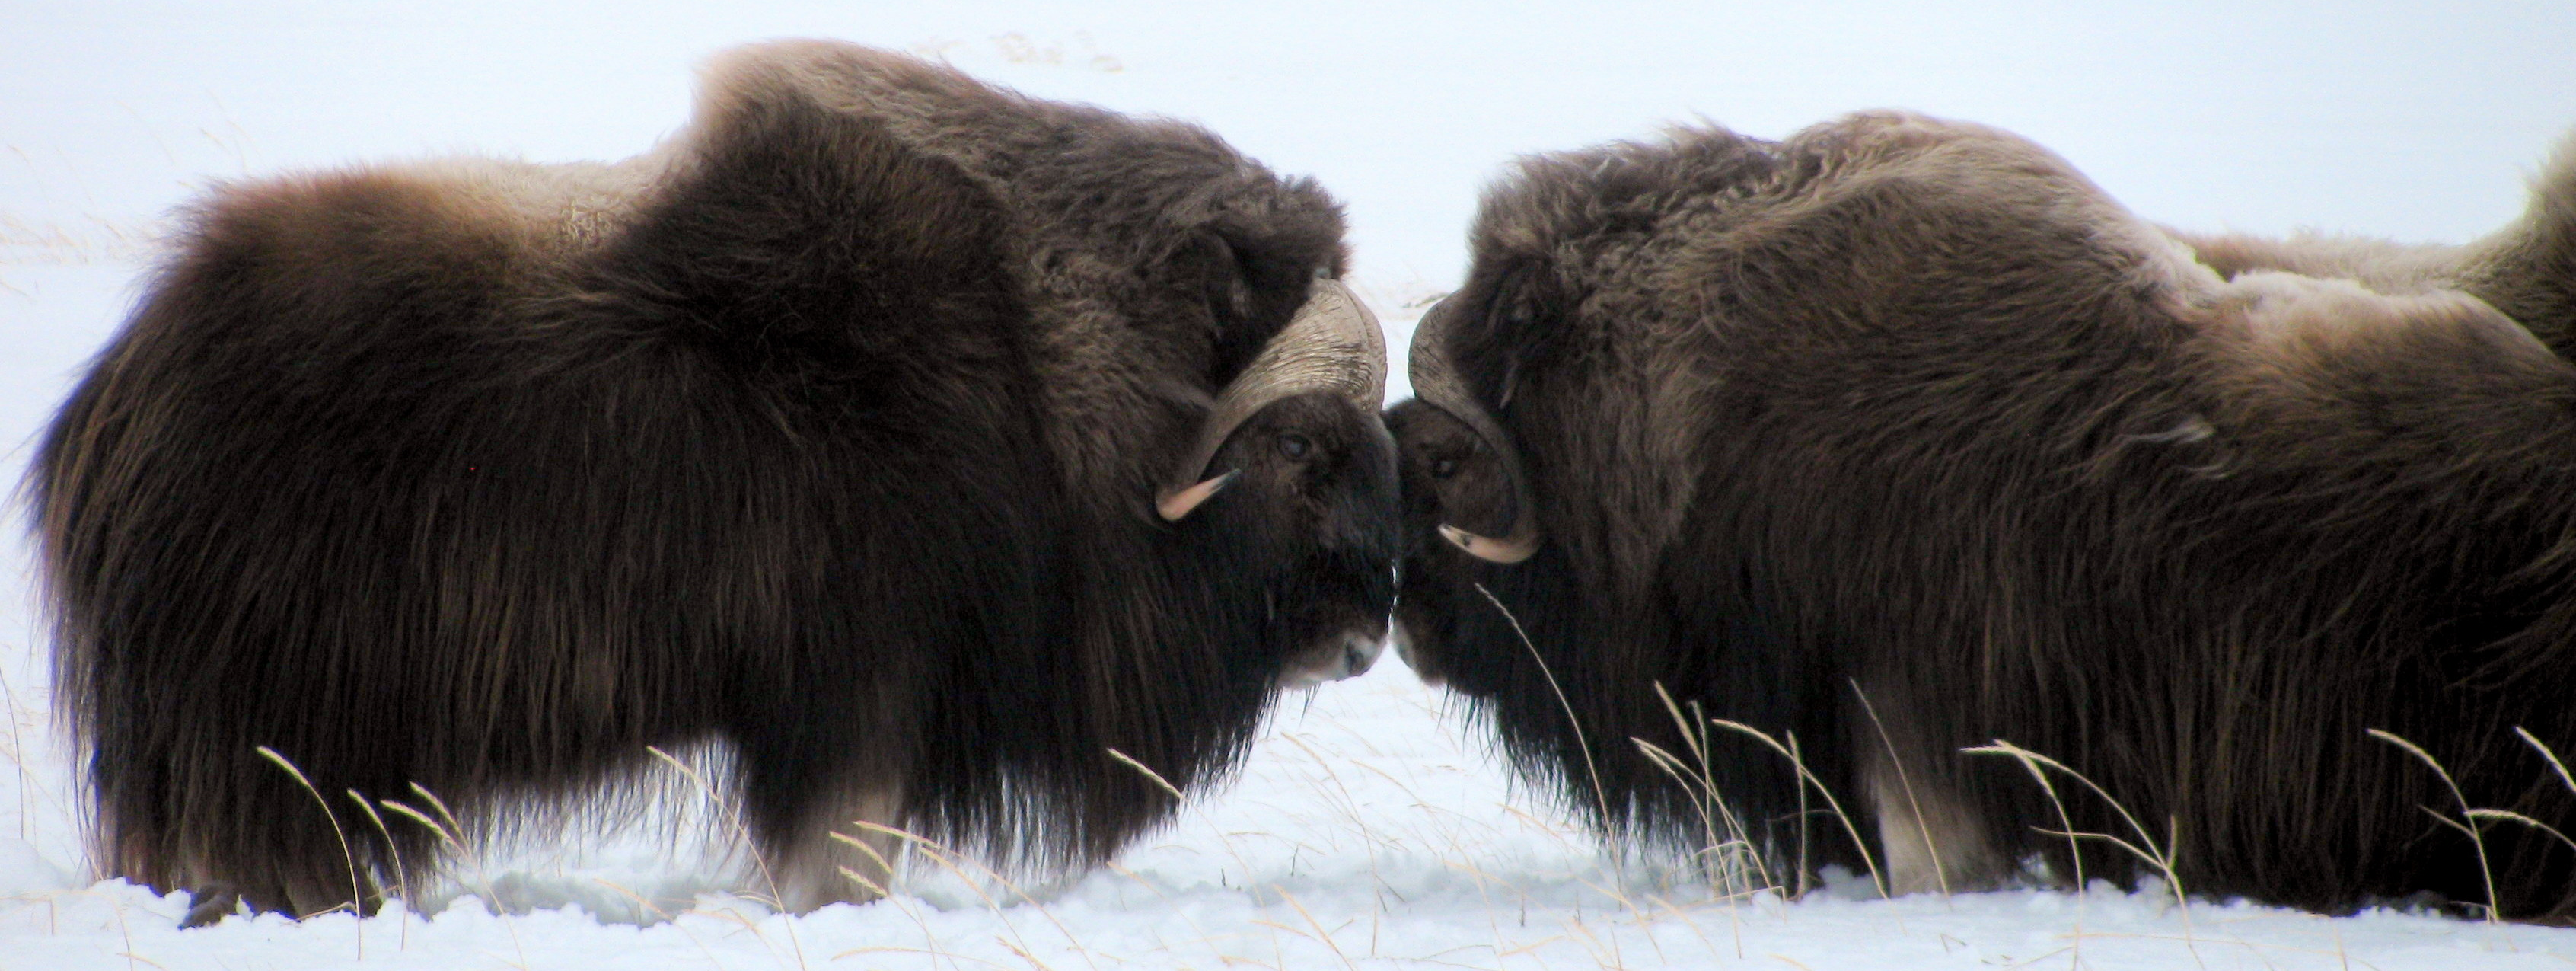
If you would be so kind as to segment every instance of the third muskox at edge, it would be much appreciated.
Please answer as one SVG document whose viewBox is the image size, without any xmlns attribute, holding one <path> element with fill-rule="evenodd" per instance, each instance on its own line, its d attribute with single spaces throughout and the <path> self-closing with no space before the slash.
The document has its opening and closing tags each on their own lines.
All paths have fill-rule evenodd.
<svg viewBox="0 0 2576 971">
<path fill-rule="evenodd" d="M 712 65 L 689 127 L 656 150 L 616 165 L 541 166 L 474 158 L 360 166 L 232 183 L 199 202 L 146 296 L 45 433 L 32 474 L 62 697 L 85 758 L 96 858 L 106 875 L 195 896 L 192 924 L 247 908 L 302 914 L 377 900 L 440 869 L 442 841 L 541 823 L 561 796 L 635 786 L 654 746 L 729 742 L 744 823 L 780 904 L 798 911 L 881 893 L 894 826 L 1028 867 L 1080 866 L 1105 859 L 1197 787 L 1233 766 L 1278 690 L 1365 670 L 1385 632 L 1398 545 L 1394 453 L 1379 419 L 1386 356 L 1376 323 L 1345 287 L 1341 211 L 1311 180 L 1278 177 L 1198 127 L 1025 98 L 914 58 L 810 41 L 737 50 Z"/>
<path fill-rule="evenodd" d="M 1471 232 L 1470 278 L 1424 318 L 1412 348 L 1413 399 L 1388 413 L 1402 459 L 1407 528 L 1398 647 L 1419 672 L 1471 698 L 1518 760 L 1617 840 L 1744 852 L 1785 886 L 1831 862 L 1878 871 L 1896 892 L 2171 875 L 2183 890 L 2333 911 L 2424 893 L 2518 919 L 2576 915 L 2576 794 L 2550 754 L 2576 751 L 2576 152 L 2562 149 L 2521 221 L 2467 247 L 2407 247 L 2353 239 L 2190 238 L 2138 220 L 2046 149 L 1985 127 L 1886 113 L 1857 115 L 1771 143 L 1711 129 L 1530 159 L 1487 193 Z M 1849 834 L 1826 810 L 1829 792 L 1857 824 Z"/>
</svg>

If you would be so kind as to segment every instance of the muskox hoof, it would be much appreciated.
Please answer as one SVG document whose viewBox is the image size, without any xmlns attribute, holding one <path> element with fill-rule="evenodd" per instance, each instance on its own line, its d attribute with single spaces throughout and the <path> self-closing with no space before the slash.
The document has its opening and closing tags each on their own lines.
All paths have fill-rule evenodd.
<svg viewBox="0 0 2576 971">
<path fill-rule="evenodd" d="M 241 893 L 237 887 L 225 882 L 192 889 L 190 906 L 178 926 L 183 929 L 210 926 L 236 913 L 240 909 Z"/>
<path fill-rule="evenodd" d="M 1382 635 L 1355 630 L 1331 638 L 1297 655 L 1282 673 L 1279 683 L 1283 689 L 1311 688 L 1324 682 L 1355 677 L 1368 671 L 1383 652 L 1386 645 Z"/>
</svg>

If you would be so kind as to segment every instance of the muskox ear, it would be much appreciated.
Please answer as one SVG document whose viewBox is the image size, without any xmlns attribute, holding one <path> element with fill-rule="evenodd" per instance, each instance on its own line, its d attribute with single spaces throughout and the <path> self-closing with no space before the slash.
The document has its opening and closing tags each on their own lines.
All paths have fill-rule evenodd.
<svg viewBox="0 0 2576 971">
<path fill-rule="evenodd" d="M 1302 248 L 1266 239 L 1255 228 L 1221 224 L 1199 228 L 1180 244 L 1169 261 L 1174 281 L 1181 290 L 1198 294 L 1206 306 L 1215 354 L 1209 380 L 1221 386 L 1235 379 L 1282 329 L 1308 297 L 1308 281 L 1330 267 Z"/>
</svg>

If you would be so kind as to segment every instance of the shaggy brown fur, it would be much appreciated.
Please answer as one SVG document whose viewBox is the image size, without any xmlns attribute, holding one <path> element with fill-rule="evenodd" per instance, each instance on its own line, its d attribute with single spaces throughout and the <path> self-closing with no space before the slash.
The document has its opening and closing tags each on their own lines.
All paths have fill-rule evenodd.
<svg viewBox="0 0 2576 971">
<path fill-rule="evenodd" d="M 2075 872 L 2054 810 L 2018 764 L 1959 752 L 2000 738 L 2057 758 L 2098 782 L 2171 846 L 2184 888 L 2330 910 L 2426 891 L 2470 905 L 2487 903 L 2476 847 L 2433 815 L 2458 819 L 2458 802 L 2417 758 L 2366 733 L 2378 728 L 2420 743 L 2459 779 L 2470 803 L 2576 826 L 2576 799 L 2513 728 L 2576 755 L 2576 366 L 2576 146 L 2549 168 L 2526 220 L 2466 248 L 2213 238 L 2194 249 L 2129 215 L 2051 153 L 1990 128 L 1869 113 L 1767 144 L 1713 129 L 1532 159 L 1484 200 L 1468 283 L 1425 320 L 1433 363 L 1455 367 L 1465 403 L 1407 402 L 1389 414 L 1405 467 L 1408 553 L 1397 617 L 1409 661 L 1473 699 L 1521 761 L 1618 834 L 1687 841 L 1701 828 L 1676 785 L 1637 754 L 1632 737 L 1680 750 L 1675 726 L 1653 689 L 1802 743 L 1808 765 L 1874 822 L 1900 889 L 1993 885 L 2038 853 L 2061 880 Z M 1855 858 L 1838 831 L 1799 819 L 1796 784 L 1777 755 L 1719 732 L 1716 778 L 1776 861 L 1808 865 Z M 2561 919 L 2576 910 L 2576 854 L 2526 826 L 2489 825 L 2486 846 L 2504 915 Z M 1432 531 L 1436 522 L 1496 536 L 1527 514 L 1545 545 L 1516 567 L 1473 560 Z M 2076 829 L 2138 839 L 2108 804 L 2060 776 Z M 2085 875 L 2133 879 L 2139 862 L 2098 842 L 2082 853 Z M 1596 800 L 1590 767 L 1533 649 L 1566 691 L 1608 798 Z M 1511 441 L 1487 441 L 1454 411 L 1482 409 Z M 1496 457 L 1514 448 L 1527 478 L 1518 502 Z M 1474 587 L 1481 583 L 1519 618 L 1531 647 Z"/>
<path fill-rule="evenodd" d="M 504 807 L 633 781 L 650 745 L 729 742 L 750 830 L 793 908 L 870 896 L 835 868 L 883 873 L 827 834 L 861 818 L 984 849 L 1001 863 L 1046 867 L 1097 862 L 1174 808 L 1156 785 L 1105 752 L 1121 750 L 1183 787 L 1207 784 L 1231 767 L 1280 682 L 1365 667 L 1349 650 L 1382 634 L 1396 549 L 1393 455 L 1372 410 L 1325 393 L 1289 397 L 1251 417 L 1210 464 L 1243 474 L 1191 517 L 1165 524 L 1152 503 L 1218 394 L 1280 331 L 1317 277 L 1343 271 L 1338 206 L 1308 180 L 1281 180 L 1196 127 L 1031 100 L 909 58 L 825 43 L 739 50 L 715 64 L 691 128 L 655 153 L 613 166 L 544 167 L 478 159 L 377 166 L 230 185 L 202 203 L 146 299 L 51 425 L 32 473 L 64 704 L 86 749 L 99 863 L 108 875 L 200 894 L 199 921 L 249 906 L 310 914 L 428 869 L 438 846 L 398 816 L 388 843 L 340 795 L 406 799 L 418 783 L 479 825 L 512 825 Z M 289 758 L 331 802 L 357 851 L 353 878 L 323 812 L 258 746 Z"/>
</svg>

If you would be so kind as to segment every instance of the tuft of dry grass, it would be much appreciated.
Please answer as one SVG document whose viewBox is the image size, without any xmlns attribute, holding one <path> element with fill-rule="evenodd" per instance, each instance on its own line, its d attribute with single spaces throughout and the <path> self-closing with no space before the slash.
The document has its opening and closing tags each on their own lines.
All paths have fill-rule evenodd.
<svg viewBox="0 0 2576 971">
<path fill-rule="evenodd" d="M 1447 748 L 1397 748 L 1380 720 L 1353 721 L 1350 705 L 1288 708 L 1262 732 L 1263 803 L 1192 798 L 1175 826 L 1193 830 L 1187 847 L 1142 845 L 1109 868 L 1117 887 L 1142 886 L 1140 917 L 1164 926 L 1150 937 L 1083 915 L 1106 899 L 1100 884 L 1085 885 L 1076 904 L 909 832 L 857 822 L 836 837 L 862 860 L 841 876 L 883 896 L 865 939 L 833 941 L 847 917 L 819 923 L 708 904 L 671 908 L 603 880 L 599 885 L 672 924 L 711 968 L 774 961 L 781 967 L 878 965 L 1079 970 L 1126 964 L 1237 968 L 1384 967 L 1397 963 L 1496 969 L 1770 963 L 1766 951 L 1825 967 L 1801 949 L 1799 925 L 1850 918 L 1783 904 L 1816 889 L 1791 876 L 1787 860 L 1764 858 L 1737 806 L 1715 784 L 1720 733 L 1746 734 L 1792 765 L 1807 797 L 1857 842 L 1866 838 L 1831 787 L 1803 762 L 1800 740 L 1758 732 L 1658 690 L 1681 742 L 1672 750 L 1636 743 L 1692 801 L 1701 848 L 1680 854 L 1678 871 L 1635 871 L 1588 829 L 1546 810 L 1543 793 L 1485 808 L 1462 801 L 1429 771 L 1469 772 L 1440 762 L 1468 763 L 1481 735 L 1431 694 L 1414 687 L 1401 697 L 1425 716 L 1402 725 L 1440 734 Z M 2070 820 L 2079 800 L 2112 796 L 2061 761 L 2000 740 L 1970 752 L 2014 759 L 2050 799 L 2067 846 L 2109 842 L 2151 864 L 2176 907 L 2160 919 L 2087 916 L 2082 854 L 2076 854 L 2074 924 L 2039 929 L 2055 939 L 1990 964 L 2025 967 L 2108 967 L 2130 954 L 2189 954 L 2209 967 L 2283 965 L 2347 956 L 2357 968 L 2369 955 L 2325 939 L 2343 925 L 2320 925 L 2313 948 L 2279 937 L 2228 930 L 2243 916 L 2209 922 L 2178 877 L 2169 836 L 2123 808 L 2116 834 L 2077 833 Z M 397 801 L 347 794 L 382 833 L 402 819 L 431 828 L 445 853 L 511 921 L 473 836 L 433 794 L 416 789 Z M 1892 938 L 1981 947 L 1994 959 L 1997 937 L 1970 924 L 1922 924 L 1927 907 L 1896 903 L 1870 920 L 1895 923 Z M 1231 854 L 1227 893 L 1170 867 L 1186 853 Z M 707 799 L 729 802 L 715 770 L 669 753 L 656 754 Z M 2519 814 L 2462 806 L 2449 820 L 2475 828 L 2513 822 L 2569 838 Z M 1425 865 L 1457 876 L 1420 914 Z M 954 904 L 923 896 L 922 875 L 964 887 Z M 2547 746 L 2524 734 L 2572 793 L 2576 778 Z M 1889 892 L 1873 840 L 1861 844 L 1873 887 Z M 770 892 L 738 899 L 777 902 L 758 859 L 742 878 Z M 392 890 L 408 909 L 420 886 Z M 1684 885 L 1646 886 L 1670 874 Z M 1541 843 L 1563 849 L 1520 856 Z M 961 925 L 959 911 L 988 914 Z M 1280 827 L 1260 825 L 1276 808 Z"/>
</svg>

